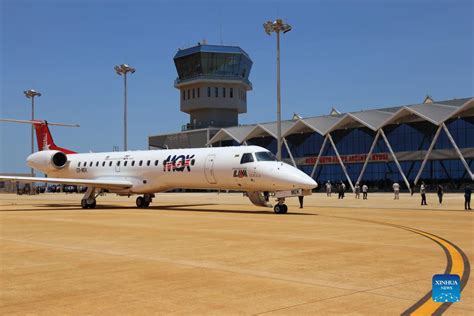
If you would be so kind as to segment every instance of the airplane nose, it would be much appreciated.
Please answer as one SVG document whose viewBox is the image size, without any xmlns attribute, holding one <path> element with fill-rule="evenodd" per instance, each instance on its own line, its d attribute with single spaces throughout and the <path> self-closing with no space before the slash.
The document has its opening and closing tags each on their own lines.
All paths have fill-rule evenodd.
<svg viewBox="0 0 474 316">
<path fill-rule="evenodd" d="M 281 175 L 284 179 L 284 181 L 291 185 L 292 188 L 299 189 L 312 189 L 318 186 L 317 182 L 305 173 L 295 167 L 288 165 L 283 166 Z"/>
<path fill-rule="evenodd" d="M 310 189 L 317 188 L 318 185 L 316 181 L 306 174 L 303 174 L 301 178 L 302 178 L 300 184 L 302 189 Z"/>
<path fill-rule="evenodd" d="M 305 173 L 299 170 L 296 170 L 300 172 L 298 181 L 296 181 L 298 188 L 305 189 L 312 189 L 317 187 L 318 186 L 317 182 Z"/>
</svg>

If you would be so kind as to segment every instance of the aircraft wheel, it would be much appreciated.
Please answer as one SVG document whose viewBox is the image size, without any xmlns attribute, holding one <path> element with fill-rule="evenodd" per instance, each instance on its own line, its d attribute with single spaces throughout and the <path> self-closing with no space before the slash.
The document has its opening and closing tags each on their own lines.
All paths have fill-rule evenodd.
<svg viewBox="0 0 474 316">
<path fill-rule="evenodd" d="M 88 207 L 92 209 L 94 209 L 96 206 L 96 200 L 94 199 L 92 203 L 88 204 Z"/>
<path fill-rule="evenodd" d="M 277 203 L 274 207 L 274 212 L 277 214 L 281 214 L 282 212 L 282 205 L 278 204 Z"/>
<path fill-rule="evenodd" d="M 286 214 L 288 212 L 288 208 L 286 204 L 282 204 L 282 212 L 280 213 Z"/>
<path fill-rule="evenodd" d="M 137 196 L 136 202 L 136 206 L 139 208 L 143 208 L 145 203 L 144 198 L 140 196 L 138 198 Z"/>
<path fill-rule="evenodd" d="M 83 209 L 87 209 L 88 207 L 87 201 L 86 199 L 82 199 L 81 202 L 81 206 Z"/>
</svg>

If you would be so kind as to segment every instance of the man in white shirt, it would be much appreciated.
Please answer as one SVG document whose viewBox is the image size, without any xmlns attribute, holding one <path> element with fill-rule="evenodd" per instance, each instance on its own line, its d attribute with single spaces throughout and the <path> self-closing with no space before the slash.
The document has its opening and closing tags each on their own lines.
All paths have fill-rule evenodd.
<svg viewBox="0 0 474 316">
<path fill-rule="evenodd" d="M 394 199 L 397 200 L 399 199 L 399 196 L 400 186 L 398 182 L 394 182 L 396 183 L 393 183 Z"/>
<path fill-rule="evenodd" d="M 330 198 L 332 191 L 332 185 L 330 181 L 328 180 L 326 184 L 326 190 L 327 196 L 329 196 Z"/>
<path fill-rule="evenodd" d="M 367 199 L 368 189 L 368 187 L 365 183 L 362 187 L 363 197 L 363 199 Z"/>
</svg>

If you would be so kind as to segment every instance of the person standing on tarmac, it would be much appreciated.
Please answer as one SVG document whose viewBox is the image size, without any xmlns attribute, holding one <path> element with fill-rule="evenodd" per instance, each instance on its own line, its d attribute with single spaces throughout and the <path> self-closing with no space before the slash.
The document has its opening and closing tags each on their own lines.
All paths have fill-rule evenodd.
<svg viewBox="0 0 474 316">
<path fill-rule="evenodd" d="M 442 185 L 440 184 L 439 183 L 437 190 L 438 200 L 439 198 L 439 204 L 441 205 L 443 200 L 444 190 Z"/>
<path fill-rule="evenodd" d="M 329 179 L 326 184 L 326 192 L 328 197 L 331 197 L 332 189 L 332 185 Z"/>
<path fill-rule="evenodd" d="M 420 187 L 421 201 L 421 205 L 427 205 L 426 198 L 426 187 L 424 182 L 423 181 Z"/>
<path fill-rule="evenodd" d="M 305 196 L 302 195 L 298 196 L 300 207 L 301 208 L 303 208 L 303 203 L 304 197 Z"/>
<path fill-rule="evenodd" d="M 338 187 L 338 199 L 342 199 L 344 198 L 345 184 L 341 181 Z"/>
<path fill-rule="evenodd" d="M 360 192 L 361 190 L 359 182 L 356 182 L 355 185 L 354 190 L 355 188 L 355 197 L 356 199 L 360 199 Z"/>
<path fill-rule="evenodd" d="M 398 182 L 394 182 L 396 183 L 393 183 L 394 199 L 397 200 L 399 199 L 400 186 Z"/>
<path fill-rule="evenodd" d="M 367 200 L 368 191 L 368 187 L 365 183 L 362 187 L 363 197 L 363 199 Z"/>
<path fill-rule="evenodd" d="M 470 184 L 468 184 L 465 189 L 465 196 L 464 194 L 465 200 L 465 210 L 471 210 L 470 201 L 471 203 L 471 197 L 472 191 L 469 185 Z"/>
</svg>

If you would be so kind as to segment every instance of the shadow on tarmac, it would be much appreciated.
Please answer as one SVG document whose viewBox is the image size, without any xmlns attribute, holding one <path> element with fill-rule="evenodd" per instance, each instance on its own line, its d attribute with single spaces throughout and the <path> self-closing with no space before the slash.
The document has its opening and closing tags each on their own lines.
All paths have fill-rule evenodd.
<svg viewBox="0 0 474 316">
<path fill-rule="evenodd" d="M 38 204 L 36 209 L 1 209 L 0 212 L 29 212 L 52 211 L 87 211 L 112 209 L 121 210 L 153 210 L 158 211 L 162 210 L 167 211 L 190 212 L 226 213 L 251 214 L 258 214 L 262 215 L 266 214 L 275 215 L 273 211 L 268 208 L 260 211 L 244 210 L 224 210 L 205 208 L 207 209 L 189 209 L 193 207 L 214 206 L 220 204 L 209 204 L 211 203 L 195 204 L 167 205 L 151 206 L 147 208 L 140 209 L 135 206 L 122 206 L 102 204 L 97 204 L 96 209 L 84 209 L 76 204 L 59 204 Z M 319 214 L 292 212 L 291 211 L 286 215 L 309 215 L 313 216 Z"/>
</svg>

